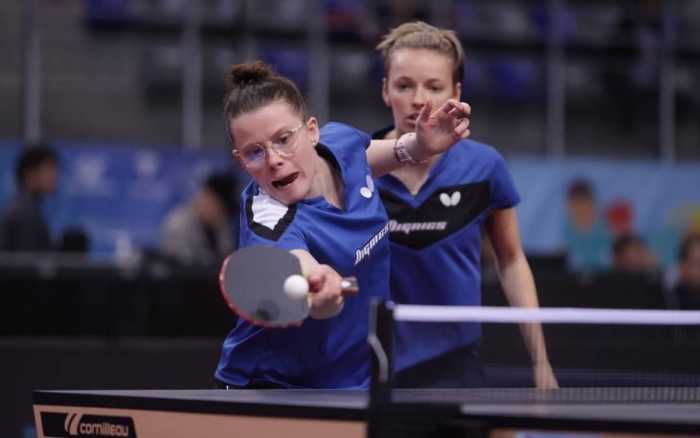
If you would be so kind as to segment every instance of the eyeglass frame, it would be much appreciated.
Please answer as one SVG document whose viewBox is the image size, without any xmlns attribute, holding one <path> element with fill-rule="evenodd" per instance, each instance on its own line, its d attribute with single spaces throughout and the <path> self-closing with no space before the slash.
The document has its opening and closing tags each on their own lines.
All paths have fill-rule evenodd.
<svg viewBox="0 0 700 438">
<path fill-rule="evenodd" d="M 246 146 L 246 149 L 254 147 L 258 147 L 262 148 L 264 155 L 258 160 L 247 162 L 242 156 L 240 151 L 234 148 L 233 152 L 235 156 L 239 158 L 244 166 L 249 169 L 256 169 L 262 167 L 262 164 L 269 154 L 268 149 L 272 149 L 275 153 L 284 158 L 289 158 L 293 156 L 298 146 L 298 138 L 296 135 L 299 130 L 307 124 L 303 121 L 297 126 L 287 131 L 284 131 L 279 134 L 278 138 L 284 134 L 288 134 L 294 137 L 294 145 L 292 146 L 290 151 L 281 151 L 278 145 L 280 141 L 276 140 L 268 140 L 264 142 L 256 143 Z"/>
</svg>

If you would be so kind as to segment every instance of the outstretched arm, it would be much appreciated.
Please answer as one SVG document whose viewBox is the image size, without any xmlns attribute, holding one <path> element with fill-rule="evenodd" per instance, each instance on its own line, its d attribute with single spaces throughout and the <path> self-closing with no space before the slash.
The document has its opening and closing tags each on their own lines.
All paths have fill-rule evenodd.
<svg viewBox="0 0 700 438">
<path fill-rule="evenodd" d="M 523 251 L 519 235 L 516 212 L 513 207 L 494 211 L 488 219 L 486 225 L 487 232 L 495 253 L 496 265 L 502 287 L 511 306 L 535 308 L 539 306 L 533 275 Z M 520 326 L 525 343 L 533 364 L 534 377 L 537 388 L 544 389 L 558 388 L 558 384 L 551 367 L 548 357 L 540 323 L 527 323 Z"/>
<path fill-rule="evenodd" d="M 434 112 L 430 104 L 426 104 L 421 110 L 416 123 L 416 133 L 405 133 L 401 139 L 409 154 L 415 161 L 420 162 L 434 155 L 444 152 L 460 140 L 469 136 L 469 116 L 471 112 L 470 106 L 466 103 L 450 99 Z M 372 140 L 367 150 L 367 156 L 370 168 L 374 177 L 379 177 L 396 169 L 402 165 L 396 158 L 394 147 L 398 139 L 391 139 L 387 140 Z"/>
</svg>

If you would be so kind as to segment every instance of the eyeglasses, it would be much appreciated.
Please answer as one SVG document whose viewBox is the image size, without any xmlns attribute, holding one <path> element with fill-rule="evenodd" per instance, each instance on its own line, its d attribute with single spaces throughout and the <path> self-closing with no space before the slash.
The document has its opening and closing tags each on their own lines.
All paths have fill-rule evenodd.
<svg viewBox="0 0 700 438">
<path fill-rule="evenodd" d="M 297 146 L 297 132 L 305 125 L 302 121 L 298 126 L 290 130 L 286 130 L 282 132 L 274 139 L 269 141 L 269 147 L 273 150 L 280 156 L 284 158 L 289 158 L 294 155 L 295 150 Z M 264 144 L 259 143 L 249 145 L 240 150 L 234 150 L 234 154 L 239 157 L 245 167 L 249 169 L 257 169 L 263 166 L 268 152 L 267 148 Z"/>
</svg>

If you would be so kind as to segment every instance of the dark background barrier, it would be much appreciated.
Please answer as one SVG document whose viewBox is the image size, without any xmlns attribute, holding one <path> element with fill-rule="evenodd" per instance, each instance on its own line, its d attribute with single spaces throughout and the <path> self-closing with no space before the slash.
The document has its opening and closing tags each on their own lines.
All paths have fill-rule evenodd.
<svg viewBox="0 0 700 438">
<path fill-rule="evenodd" d="M 32 437 L 33 420 L 32 405 L 32 390 L 37 389 L 169 389 L 214 388 L 213 373 L 219 354 L 222 337 L 172 338 L 65 336 L 38 337 L 34 336 L 10 337 L 0 337 L 1 388 L 0 405 L 0 434 L 4 437 Z"/>
<path fill-rule="evenodd" d="M 227 308 L 218 288 L 218 269 L 186 267 L 159 260 L 145 260 L 120 264 L 110 263 L 79 262 L 63 263 L 49 256 L 24 264 L 19 263 L 0 265 L 0 276 L 3 280 L 3 294 L 6 305 L 0 309 L 0 329 L 3 334 L 18 335 L 83 335 L 106 336 L 222 336 L 234 325 L 235 317 Z"/>
<path fill-rule="evenodd" d="M 119 263 L 45 255 L 29 258 L 4 255 L 0 260 L 0 274 L 3 304 L 0 308 L 0 372 L 2 380 L 0 402 L 0 422 L 3 436 L 12 437 L 32 436 L 33 418 L 31 407 L 32 390 L 56 388 L 210 388 L 214 386 L 213 375 L 223 338 L 235 323 L 235 317 L 228 309 L 218 291 L 218 272 L 214 269 L 178 266 L 156 257 L 145 256 L 138 260 L 125 260 Z"/>
<path fill-rule="evenodd" d="M 700 385 L 698 366 L 700 362 L 700 331 L 697 327 L 653 325 L 628 325 L 548 324 L 543 327 L 550 360 L 556 371 L 561 386 L 581 386 Z M 545 307 L 661 310 L 673 308 L 675 302 L 671 293 L 665 290 L 660 275 L 609 272 L 587 275 L 573 274 L 561 269 L 550 269 L 555 265 L 549 264 L 535 272 L 540 306 Z M 532 385 L 531 372 L 527 365 L 530 361 L 518 327 L 512 324 L 484 324 L 481 353 L 485 363 L 494 365 L 490 382 L 497 385 Z M 488 306 L 507 306 L 507 301 L 497 282 L 484 283 L 482 304 Z M 533 266 L 539 266 L 535 260 Z"/>
<path fill-rule="evenodd" d="M 82 259 L 56 259 L 49 256 L 29 259 L 3 258 L 0 264 L 3 304 L 0 308 L 0 360 L 4 382 L 0 406 L 0 424 L 4 425 L 4 436 L 21 436 L 21 430 L 32 426 L 31 390 L 40 388 L 213 388 L 213 374 L 222 340 L 236 321 L 219 294 L 217 269 L 178 266 L 165 259 L 146 255 L 137 260 L 99 263 Z M 700 358 L 700 336 L 691 330 L 667 327 L 558 325 L 545 326 L 548 350 L 561 384 L 567 386 L 687 384 L 700 384 L 695 376 Z M 593 276 L 572 275 L 563 270 L 559 260 L 533 260 L 541 306 L 662 309 L 667 306 L 659 278 L 647 275 L 600 274 Z M 518 328 L 510 324 L 485 324 L 482 351 L 489 379 L 493 385 L 516 386 L 531 384 L 529 362 Z M 486 277 L 483 298 L 483 305 L 507 305 L 499 285 Z"/>
<path fill-rule="evenodd" d="M 135 259 L 119 262 L 96 262 L 89 259 L 43 256 L 25 258 L 6 255 L 0 256 L 0 275 L 5 306 L 0 306 L 0 335 L 86 335 L 109 336 L 221 336 L 234 325 L 235 317 L 228 309 L 219 292 L 218 269 L 178 265 L 164 258 L 147 254 Z M 533 261 L 540 305 L 546 307 L 661 309 L 672 307 L 672 299 L 665 291 L 658 275 L 608 272 L 588 275 L 573 274 L 558 268 L 556 262 L 546 259 Z M 504 306 L 508 305 L 497 281 L 486 276 L 484 283 L 483 305 Z"/>
</svg>

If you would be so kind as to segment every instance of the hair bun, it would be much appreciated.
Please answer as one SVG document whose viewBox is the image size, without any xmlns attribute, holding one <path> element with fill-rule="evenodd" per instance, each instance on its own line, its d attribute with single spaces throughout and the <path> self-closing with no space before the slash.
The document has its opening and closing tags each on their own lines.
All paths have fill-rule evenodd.
<svg viewBox="0 0 700 438">
<path fill-rule="evenodd" d="M 231 90 L 233 88 L 262 82 L 274 75 L 274 73 L 270 67 L 261 61 L 256 61 L 251 63 L 238 64 L 233 66 L 226 75 L 226 84 L 227 90 Z"/>
</svg>

